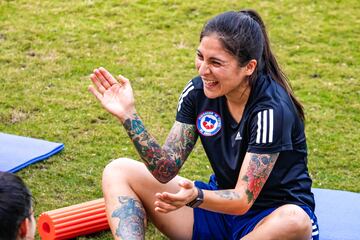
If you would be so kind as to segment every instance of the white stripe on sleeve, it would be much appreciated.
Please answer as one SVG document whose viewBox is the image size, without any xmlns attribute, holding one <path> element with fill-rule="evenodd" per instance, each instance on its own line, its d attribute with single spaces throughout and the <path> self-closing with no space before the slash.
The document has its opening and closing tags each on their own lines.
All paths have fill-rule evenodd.
<svg viewBox="0 0 360 240">
<path fill-rule="evenodd" d="M 179 97 L 178 102 L 181 100 L 182 96 L 184 93 L 188 88 L 188 87 L 192 85 L 192 80 L 190 80 L 186 85 L 183 90 Z"/>
<path fill-rule="evenodd" d="M 266 110 L 265 110 L 262 112 L 263 116 L 263 126 L 262 139 L 262 143 L 267 143 L 266 136 L 267 138 L 267 115 L 268 111 Z"/>
<path fill-rule="evenodd" d="M 273 117 L 273 109 L 269 109 L 269 143 L 272 143 L 273 141 L 273 129 L 274 125 L 273 127 L 274 122 Z"/>
<path fill-rule="evenodd" d="M 186 92 L 189 87 L 193 85 L 193 81 L 192 83 L 191 79 L 185 87 L 182 93 Z"/>
<path fill-rule="evenodd" d="M 257 126 L 257 132 L 256 143 L 260 143 L 261 131 L 261 112 L 258 112 L 257 117 L 258 117 Z"/>
<path fill-rule="evenodd" d="M 194 89 L 194 86 L 191 85 L 181 96 L 178 104 L 178 110 L 179 112 L 181 108 L 181 104 L 183 103 L 184 98 L 188 95 L 190 91 Z"/>
</svg>

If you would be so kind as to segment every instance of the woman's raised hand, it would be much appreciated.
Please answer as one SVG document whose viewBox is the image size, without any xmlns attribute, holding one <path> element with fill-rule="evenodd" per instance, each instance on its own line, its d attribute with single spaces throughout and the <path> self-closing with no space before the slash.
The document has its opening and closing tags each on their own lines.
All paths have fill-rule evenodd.
<svg viewBox="0 0 360 240">
<path fill-rule="evenodd" d="M 129 80 L 124 77 L 120 75 L 117 81 L 105 68 L 101 67 L 94 70 L 90 77 L 91 80 L 95 86 L 91 85 L 88 88 L 91 93 L 99 100 L 105 109 L 118 118 L 123 122 L 127 118 L 136 112 L 135 108 L 133 92 L 130 84 Z"/>
</svg>

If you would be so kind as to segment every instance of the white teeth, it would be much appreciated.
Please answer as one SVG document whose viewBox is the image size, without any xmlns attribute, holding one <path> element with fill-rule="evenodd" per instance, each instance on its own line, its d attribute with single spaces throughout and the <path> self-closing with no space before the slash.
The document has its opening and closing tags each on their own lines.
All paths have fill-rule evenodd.
<svg viewBox="0 0 360 240">
<path fill-rule="evenodd" d="M 218 81 L 212 81 L 206 80 L 205 82 L 208 84 L 213 84 L 217 82 Z"/>
</svg>

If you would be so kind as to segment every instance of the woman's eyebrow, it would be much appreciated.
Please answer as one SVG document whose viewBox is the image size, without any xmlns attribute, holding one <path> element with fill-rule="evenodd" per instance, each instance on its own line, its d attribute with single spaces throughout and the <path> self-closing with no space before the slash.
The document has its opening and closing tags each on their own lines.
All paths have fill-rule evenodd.
<svg viewBox="0 0 360 240">
<path fill-rule="evenodd" d="M 216 57 L 210 57 L 210 60 L 215 61 L 221 62 L 222 63 L 226 63 L 227 61 L 221 59 Z"/>
<path fill-rule="evenodd" d="M 220 61 L 218 62 L 226 63 L 227 61 L 221 59 L 216 57 L 210 57 L 209 59 L 212 61 Z M 196 52 L 197 54 L 202 56 L 203 55 L 199 49 L 197 49 Z"/>
</svg>

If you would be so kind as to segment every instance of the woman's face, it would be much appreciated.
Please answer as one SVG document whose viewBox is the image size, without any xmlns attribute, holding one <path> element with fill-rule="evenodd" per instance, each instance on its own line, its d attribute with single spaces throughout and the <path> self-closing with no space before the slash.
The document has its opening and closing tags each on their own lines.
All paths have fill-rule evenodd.
<svg viewBox="0 0 360 240">
<path fill-rule="evenodd" d="M 214 98 L 222 96 L 233 97 L 239 97 L 248 85 L 246 80 L 248 73 L 245 67 L 240 67 L 236 58 L 225 50 L 222 45 L 216 34 L 203 37 L 197 50 L 197 54 L 195 63 L 198 71 L 203 81 L 205 95 L 209 98 Z"/>
</svg>

